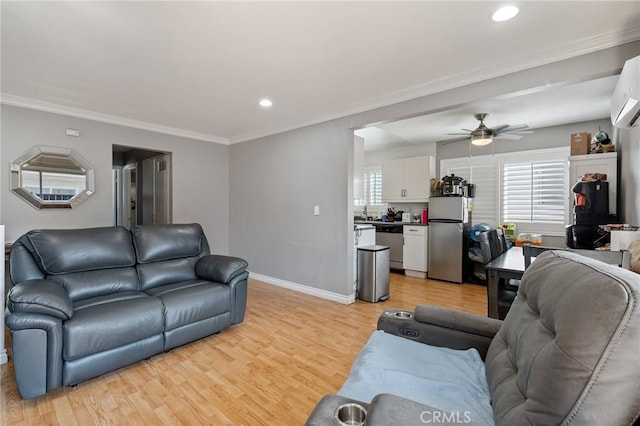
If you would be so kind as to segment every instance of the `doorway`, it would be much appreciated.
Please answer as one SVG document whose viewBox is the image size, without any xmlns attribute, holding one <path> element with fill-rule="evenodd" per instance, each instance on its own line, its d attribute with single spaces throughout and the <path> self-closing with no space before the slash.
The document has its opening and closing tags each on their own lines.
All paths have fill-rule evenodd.
<svg viewBox="0 0 640 426">
<path fill-rule="evenodd" d="M 125 227 L 129 229 L 138 225 L 155 224 L 167 224 L 172 223 L 172 154 L 168 152 L 154 151 L 119 145 L 113 145 L 113 188 L 114 210 L 114 224 Z"/>
</svg>

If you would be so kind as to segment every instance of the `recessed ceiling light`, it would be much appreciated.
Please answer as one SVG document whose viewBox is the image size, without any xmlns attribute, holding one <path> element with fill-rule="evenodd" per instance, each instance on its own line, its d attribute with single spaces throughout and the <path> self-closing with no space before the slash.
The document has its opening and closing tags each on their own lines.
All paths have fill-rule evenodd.
<svg viewBox="0 0 640 426">
<path fill-rule="evenodd" d="M 516 16 L 519 11 L 518 7 L 512 5 L 508 5 L 502 7 L 495 12 L 492 16 L 492 20 L 496 22 L 500 22 L 509 20 Z"/>
<path fill-rule="evenodd" d="M 273 103 L 272 102 L 270 99 L 264 98 L 259 101 L 259 105 L 265 108 L 271 107 Z"/>
</svg>

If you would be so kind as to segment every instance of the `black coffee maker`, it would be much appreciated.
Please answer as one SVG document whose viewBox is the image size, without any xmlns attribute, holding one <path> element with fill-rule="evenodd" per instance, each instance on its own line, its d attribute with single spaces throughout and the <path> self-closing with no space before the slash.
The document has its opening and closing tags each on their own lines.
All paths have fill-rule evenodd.
<svg viewBox="0 0 640 426">
<path fill-rule="evenodd" d="M 608 224 L 617 222 L 617 216 L 609 214 L 609 183 L 605 181 L 580 181 L 575 184 L 571 191 L 575 194 L 574 206 L 573 210 L 574 224 L 567 226 L 566 231 L 567 246 L 571 248 L 586 249 L 594 249 L 606 245 L 609 241 L 610 234 L 605 230 L 601 229 L 600 225 Z"/>
</svg>

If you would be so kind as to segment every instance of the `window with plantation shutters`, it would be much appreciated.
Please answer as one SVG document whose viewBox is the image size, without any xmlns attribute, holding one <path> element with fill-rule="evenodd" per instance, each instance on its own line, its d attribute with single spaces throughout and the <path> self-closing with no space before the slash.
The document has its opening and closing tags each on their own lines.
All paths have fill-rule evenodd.
<svg viewBox="0 0 640 426">
<path fill-rule="evenodd" d="M 382 199 L 382 169 L 380 165 L 375 167 L 366 167 L 364 171 L 364 196 L 365 198 L 355 203 L 357 205 L 365 205 L 369 206 L 374 205 L 379 205 L 383 204 Z"/>
<path fill-rule="evenodd" d="M 532 161 L 512 163 L 505 162 L 503 169 L 503 219 L 507 222 L 557 224 L 565 225 L 565 201 L 566 161 L 552 161 Z"/>
<path fill-rule="evenodd" d="M 453 173 L 476 185 L 476 196 L 472 201 L 472 224 L 486 223 L 492 226 L 504 223 L 515 223 L 519 232 L 535 232 L 550 235 L 564 235 L 564 227 L 569 218 L 568 160 L 569 148 L 554 148 L 514 153 L 490 155 L 441 160 L 440 167 L 441 176 Z"/>
<path fill-rule="evenodd" d="M 495 161 L 488 161 L 483 157 L 477 157 L 461 159 L 443 160 L 441 166 L 442 176 L 447 175 L 454 174 L 461 177 L 467 181 L 476 185 L 476 190 L 475 197 L 471 200 L 472 208 L 471 220 L 473 225 L 481 223 L 485 223 L 495 227 L 498 223 L 497 194 L 498 183 L 497 178 Z"/>
</svg>

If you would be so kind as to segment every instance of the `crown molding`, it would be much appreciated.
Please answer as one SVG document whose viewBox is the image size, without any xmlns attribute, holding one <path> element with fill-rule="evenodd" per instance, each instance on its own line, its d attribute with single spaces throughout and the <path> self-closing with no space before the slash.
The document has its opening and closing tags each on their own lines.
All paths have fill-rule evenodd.
<svg viewBox="0 0 640 426">
<path fill-rule="evenodd" d="M 488 67 L 470 69 L 422 84 L 406 88 L 361 103 L 355 104 L 340 112 L 323 116 L 314 120 L 289 126 L 243 134 L 229 139 L 230 144 L 239 143 L 284 132 L 349 116 L 407 101 L 472 84 L 560 61 L 571 59 L 586 54 L 640 40 L 640 27 L 628 30 L 612 32 L 570 43 L 559 44 L 547 49 L 540 50 L 515 59 Z"/>
<path fill-rule="evenodd" d="M 228 139 L 171 127 L 129 119 L 117 116 L 62 105 L 19 96 L 5 93 L 0 93 L 0 103 L 2 104 L 47 112 L 111 124 L 144 130 L 176 136 L 221 144 L 225 145 L 229 145 Z"/>
</svg>

